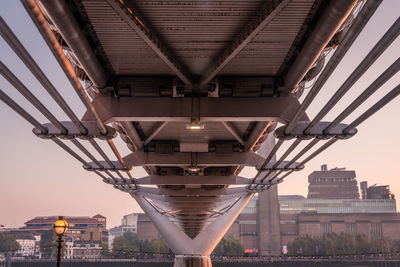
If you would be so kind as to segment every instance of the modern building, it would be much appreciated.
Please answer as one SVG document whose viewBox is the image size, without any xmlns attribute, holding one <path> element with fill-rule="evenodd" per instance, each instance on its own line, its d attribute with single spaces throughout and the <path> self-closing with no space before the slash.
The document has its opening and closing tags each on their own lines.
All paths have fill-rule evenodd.
<svg viewBox="0 0 400 267">
<path fill-rule="evenodd" d="M 329 170 L 328 169 L 326 164 L 321 166 L 321 170 L 312 172 L 308 177 L 309 186 L 307 199 L 359 199 L 359 193 L 357 184 L 355 171 L 349 171 L 344 168 L 336 168 Z"/>
<path fill-rule="evenodd" d="M 374 185 L 367 188 L 367 199 L 388 199 L 393 200 L 395 199 L 395 195 L 392 193 L 391 193 L 389 185 L 384 185 L 380 186 Z"/>
<path fill-rule="evenodd" d="M 131 214 L 125 215 L 121 220 L 121 226 L 133 226 L 136 232 L 137 227 L 138 213 L 133 213 Z"/>
<path fill-rule="evenodd" d="M 263 255 L 275 255 L 280 253 L 282 246 L 302 235 L 320 236 L 329 233 L 340 233 L 363 234 L 371 240 L 384 237 L 394 240 L 400 240 L 400 216 L 397 212 L 395 199 L 388 186 L 373 186 L 368 188 L 370 193 L 365 190 L 366 199 L 359 199 L 358 187 L 355 172 L 337 168 L 328 170 L 326 165 L 322 165 L 321 171 L 314 171 L 309 177 L 309 199 L 299 195 L 287 195 L 277 196 L 277 186 L 268 191 L 260 193 L 252 198 L 237 218 L 224 237 L 232 236 L 241 241 L 245 249 L 258 252 Z M 156 228 L 145 214 L 138 214 L 137 231 L 139 240 L 149 240 L 161 237 Z M 361 189 L 362 197 L 365 192 Z M 365 185 L 361 182 L 361 188 Z"/>
<path fill-rule="evenodd" d="M 109 229 L 108 246 L 109 250 L 113 249 L 112 248 L 112 245 L 115 238 L 121 236 L 126 232 L 130 232 L 137 233 L 137 224 L 139 213 L 133 213 L 131 214 L 125 215 L 121 220 L 121 225 L 116 227 L 114 227 Z"/>
<path fill-rule="evenodd" d="M 280 212 L 282 214 L 314 213 L 334 214 L 341 213 L 396 213 L 396 203 L 395 199 L 317 199 L 293 198 L 289 198 L 286 196 L 279 196 Z"/>
<path fill-rule="evenodd" d="M 121 226 L 114 227 L 109 229 L 108 242 L 108 249 L 111 250 L 113 245 L 114 239 L 117 237 L 121 236 L 126 232 L 131 232 L 135 233 L 137 232 L 135 226 L 131 225 L 119 225 Z"/>
</svg>

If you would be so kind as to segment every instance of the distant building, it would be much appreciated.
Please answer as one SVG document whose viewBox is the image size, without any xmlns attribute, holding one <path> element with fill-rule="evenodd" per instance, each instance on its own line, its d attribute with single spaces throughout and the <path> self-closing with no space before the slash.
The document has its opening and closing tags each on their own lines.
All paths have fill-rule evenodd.
<svg viewBox="0 0 400 267">
<path fill-rule="evenodd" d="M 97 259 L 101 258 L 102 246 L 101 242 L 97 241 L 92 242 L 88 241 L 80 240 L 75 240 L 73 243 L 73 248 L 72 246 L 73 252 L 73 259 Z"/>
<path fill-rule="evenodd" d="M 276 187 L 271 190 L 263 192 L 253 197 L 239 215 L 224 237 L 232 236 L 241 242 L 245 250 L 252 251 L 257 250 L 264 255 L 274 255 L 279 246 L 282 250 L 282 246 L 302 235 L 319 236 L 329 233 L 335 233 L 362 234 L 371 240 L 382 238 L 387 238 L 393 240 L 400 240 L 400 215 L 397 211 L 394 196 L 390 191 L 388 186 L 373 186 L 368 188 L 367 184 L 360 183 L 362 197 L 365 189 L 365 199 L 359 199 L 359 194 L 355 172 L 337 168 L 329 170 L 325 164 L 318 170 L 309 175 L 309 198 L 299 195 L 282 195 L 278 197 Z M 160 238 L 160 234 L 146 214 L 138 214 L 137 231 L 139 240 L 148 240 Z"/>
<path fill-rule="evenodd" d="M 13 236 L 18 243 L 20 247 L 20 249 L 13 254 L 18 257 L 31 258 L 41 258 L 39 246 L 40 242 L 40 235 L 35 235 L 28 231 L 21 231 L 20 229 L 16 228 L 11 228 L 5 229 L 3 228 L 1 232 L 9 235 Z"/>
<path fill-rule="evenodd" d="M 20 249 L 16 252 L 16 256 L 28 257 L 32 257 L 32 259 L 35 255 L 36 249 L 36 240 L 33 234 L 20 232 L 15 232 L 17 233 L 13 233 L 13 235 L 16 240 L 19 244 L 20 245 Z"/>
<path fill-rule="evenodd" d="M 106 228 L 106 217 L 98 214 L 92 217 L 88 217 L 84 216 L 76 217 L 68 216 L 64 218 L 69 223 L 69 228 L 67 232 L 66 231 L 66 236 L 72 237 L 74 240 L 78 240 L 94 242 L 96 241 L 101 242 L 108 242 L 108 231 Z M 29 231 L 35 234 L 39 234 L 43 232 L 48 230 L 53 229 L 54 222 L 58 220 L 58 216 L 40 216 L 25 222 L 25 227 L 19 228 L 22 230 Z"/>
<path fill-rule="evenodd" d="M 126 215 L 121 219 L 121 225 L 124 226 L 133 226 L 135 229 L 136 231 L 137 227 L 138 213 L 134 213 Z"/>
<path fill-rule="evenodd" d="M 368 186 L 367 181 L 362 181 L 364 182 L 360 182 L 361 200 L 362 199 L 367 199 L 367 194 Z"/>
<path fill-rule="evenodd" d="M 369 187 L 367 181 L 364 181 L 360 183 L 360 184 L 362 199 L 388 199 L 393 200 L 395 199 L 395 195 L 390 191 L 390 186 L 388 185 L 377 186 L 376 184 Z"/>
<path fill-rule="evenodd" d="M 344 213 L 396 213 L 396 201 L 393 199 L 304 199 L 286 199 L 279 196 L 280 210 L 281 214 L 315 213 L 333 214 Z"/>
<path fill-rule="evenodd" d="M 64 259 L 101 259 L 102 245 L 100 241 L 93 241 L 75 240 L 71 237 L 65 237 L 65 242 L 64 249 L 65 247 L 65 252 L 63 256 Z"/>
<path fill-rule="evenodd" d="M 73 246 L 74 242 L 72 237 L 66 237 L 64 238 L 65 242 L 64 244 L 65 252 L 63 256 L 64 259 L 73 259 Z"/>
<path fill-rule="evenodd" d="M 112 250 L 113 243 L 115 238 L 121 236 L 126 232 L 129 232 L 136 233 L 136 227 L 132 225 L 119 225 L 121 226 L 114 227 L 109 229 L 108 245 L 108 249 L 111 250 Z"/>
<path fill-rule="evenodd" d="M 147 215 L 143 213 L 139 213 L 137 219 L 138 217 L 137 226 L 137 234 L 138 240 L 147 240 L 149 241 L 153 239 L 157 239 L 161 238 L 161 236 L 157 229 Z"/>
<path fill-rule="evenodd" d="M 315 171 L 311 173 L 308 177 L 309 186 L 307 199 L 359 199 L 359 194 L 357 182 L 355 178 L 355 171 L 348 171 L 344 168 L 335 168 L 328 171 L 327 165 L 322 165 L 320 171 Z"/>
<path fill-rule="evenodd" d="M 137 227 L 138 213 L 131 213 L 133 214 L 124 215 L 122 219 L 121 220 L 121 225 L 116 227 L 111 228 L 109 231 L 108 246 L 109 250 L 113 249 L 112 248 L 112 245 L 115 238 L 121 236 L 126 232 L 130 232 L 137 233 Z"/>
<path fill-rule="evenodd" d="M 364 235 L 370 240 L 372 240 L 384 238 L 392 240 L 400 240 L 400 233 L 398 230 L 400 226 L 400 214 L 396 213 L 346 213 L 330 214 L 308 213 L 300 213 L 298 214 L 281 214 L 281 243 L 286 244 L 299 236 L 309 235 L 311 236 L 318 237 L 325 234 L 334 233 L 338 234 L 342 233 L 353 234 L 355 235 L 360 234 Z"/>
<path fill-rule="evenodd" d="M 384 185 L 380 186 L 374 185 L 367 188 L 367 199 L 388 199 L 393 200 L 395 199 L 395 195 L 391 193 L 389 185 Z"/>
</svg>

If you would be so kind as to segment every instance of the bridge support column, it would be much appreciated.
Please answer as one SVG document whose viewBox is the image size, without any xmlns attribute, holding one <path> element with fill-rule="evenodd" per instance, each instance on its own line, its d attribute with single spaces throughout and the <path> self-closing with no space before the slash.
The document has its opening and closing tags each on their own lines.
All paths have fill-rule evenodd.
<svg viewBox="0 0 400 267">
<path fill-rule="evenodd" d="M 174 267 L 212 267 L 211 260 L 209 256 L 230 227 L 236 218 L 254 194 L 252 193 L 244 192 L 242 196 L 238 197 L 237 201 L 224 213 L 220 215 L 216 218 L 208 225 L 193 239 L 186 235 L 183 230 L 174 223 L 164 214 L 156 209 L 155 205 L 151 205 L 149 201 L 143 193 L 138 192 L 130 194 L 150 218 L 176 256 Z"/>
<path fill-rule="evenodd" d="M 175 259 L 174 267 L 212 267 L 212 265 L 211 260 L 209 256 L 197 256 L 181 255 L 177 255 L 176 254 Z"/>
</svg>

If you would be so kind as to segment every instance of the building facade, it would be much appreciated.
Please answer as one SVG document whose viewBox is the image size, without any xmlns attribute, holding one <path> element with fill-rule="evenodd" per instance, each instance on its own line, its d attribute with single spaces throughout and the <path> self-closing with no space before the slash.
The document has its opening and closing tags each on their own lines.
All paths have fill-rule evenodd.
<svg viewBox="0 0 400 267">
<path fill-rule="evenodd" d="M 397 212 L 395 199 L 388 186 L 379 187 L 375 185 L 370 188 L 361 182 L 361 188 L 366 187 L 365 192 L 360 190 L 365 199 L 360 199 L 355 172 L 337 168 L 329 170 L 324 164 L 319 171 L 312 172 L 309 177 L 309 198 L 297 195 L 289 195 L 278 196 L 277 187 L 273 187 L 271 190 L 260 193 L 251 199 L 227 232 L 225 237 L 231 236 L 241 241 L 245 250 L 256 251 L 261 255 L 275 255 L 280 254 L 282 246 L 302 235 L 319 236 L 329 233 L 335 233 L 364 234 L 369 240 L 384 238 L 395 240 L 400 240 L 400 216 Z M 137 227 L 138 240 L 148 240 L 162 238 L 146 214 L 138 214 Z"/>
<path fill-rule="evenodd" d="M 101 258 L 102 246 L 101 242 L 97 241 L 92 242 L 88 241 L 81 240 L 77 240 L 73 242 L 73 248 L 72 246 L 73 254 L 73 259 L 97 259 Z"/>
<path fill-rule="evenodd" d="M 121 219 L 121 226 L 132 226 L 135 230 L 137 229 L 138 213 L 134 213 L 126 215 Z"/>
<path fill-rule="evenodd" d="M 322 165 L 320 171 L 315 171 L 311 173 L 308 177 L 309 186 L 308 187 L 308 199 L 359 199 L 359 194 L 355 171 L 349 171 L 344 168 L 335 168 L 328 171 L 327 165 Z"/>
<path fill-rule="evenodd" d="M 97 241 L 102 242 L 108 242 L 108 231 L 106 228 L 106 217 L 98 214 L 92 217 L 80 216 L 82 217 L 75 217 L 69 216 L 64 218 L 69 223 L 69 228 L 65 235 L 71 237 L 75 240 L 89 241 L 93 242 Z M 28 231 L 39 234 L 43 232 L 48 230 L 53 229 L 54 222 L 58 220 L 58 216 L 40 216 L 26 222 L 24 227 L 20 228 L 22 230 Z"/>
<path fill-rule="evenodd" d="M 21 256 L 27 258 L 34 258 L 39 256 L 37 255 L 38 249 L 38 244 L 37 240 L 34 235 L 30 233 L 20 232 L 15 232 L 12 234 L 18 243 L 20 247 L 20 249 L 14 254 L 17 256 Z M 39 241 L 40 243 L 40 239 L 39 237 Z"/>
<path fill-rule="evenodd" d="M 100 259 L 102 254 L 102 243 L 99 241 L 93 241 L 75 240 L 71 237 L 65 237 L 65 246 L 64 244 L 65 251 L 63 255 L 64 260 L 65 259 Z"/>
<path fill-rule="evenodd" d="M 0 232 L 1 233 L 14 237 L 20 247 L 20 249 L 14 253 L 14 256 L 27 258 L 32 259 L 40 259 L 41 257 L 40 248 L 40 244 L 41 236 L 39 235 L 34 235 L 32 232 L 28 231 L 24 231 L 17 228 L 2 228 L 1 227 Z"/>
<path fill-rule="evenodd" d="M 304 213 L 322 213 L 326 214 L 351 213 L 396 213 L 396 203 L 395 199 L 315 199 L 295 198 L 291 196 L 279 196 L 280 212 L 281 214 L 285 214 L 289 213 L 293 214 Z"/>
<path fill-rule="evenodd" d="M 367 188 L 367 199 L 389 199 L 394 200 L 395 198 L 394 194 L 392 194 L 390 190 L 389 185 L 385 185 L 381 186 L 374 185 Z"/>
<path fill-rule="evenodd" d="M 114 227 L 109 229 L 108 242 L 108 249 L 111 250 L 113 245 L 114 239 L 117 237 L 121 236 L 126 232 L 130 232 L 135 233 L 137 232 L 135 226 L 131 225 L 119 225 L 121 226 Z"/>
<path fill-rule="evenodd" d="M 301 213 L 299 214 L 281 214 L 281 229 L 282 244 L 286 244 L 299 236 L 309 235 L 311 236 L 318 237 L 325 234 L 334 233 L 338 234 L 343 233 L 357 235 L 357 234 L 364 235 L 370 240 L 374 240 L 383 238 L 391 240 L 400 240 L 400 231 L 398 231 L 400 224 L 400 214 L 396 213 L 387 213 L 383 214 L 375 213 L 354 213 L 342 214 L 344 213 L 332 214 Z"/>
</svg>

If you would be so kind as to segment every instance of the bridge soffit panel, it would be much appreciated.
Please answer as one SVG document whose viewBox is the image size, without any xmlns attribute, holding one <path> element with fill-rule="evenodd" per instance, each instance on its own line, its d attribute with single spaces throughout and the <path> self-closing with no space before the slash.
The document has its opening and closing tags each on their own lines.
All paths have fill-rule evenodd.
<svg viewBox="0 0 400 267">
<path fill-rule="evenodd" d="M 299 101 L 290 95 L 285 97 L 271 98 L 267 97 L 263 98 L 199 98 L 199 116 L 201 122 L 224 121 L 276 121 L 286 124 L 291 120 L 300 106 Z M 105 123 L 109 123 L 117 121 L 167 121 L 190 122 L 193 114 L 192 109 L 192 98 L 177 98 L 143 97 L 115 98 L 98 96 L 92 102 L 101 119 Z M 91 114 L 87 113 L 83 117 L 83 121 L 92 121 Z"/>
</svg>

